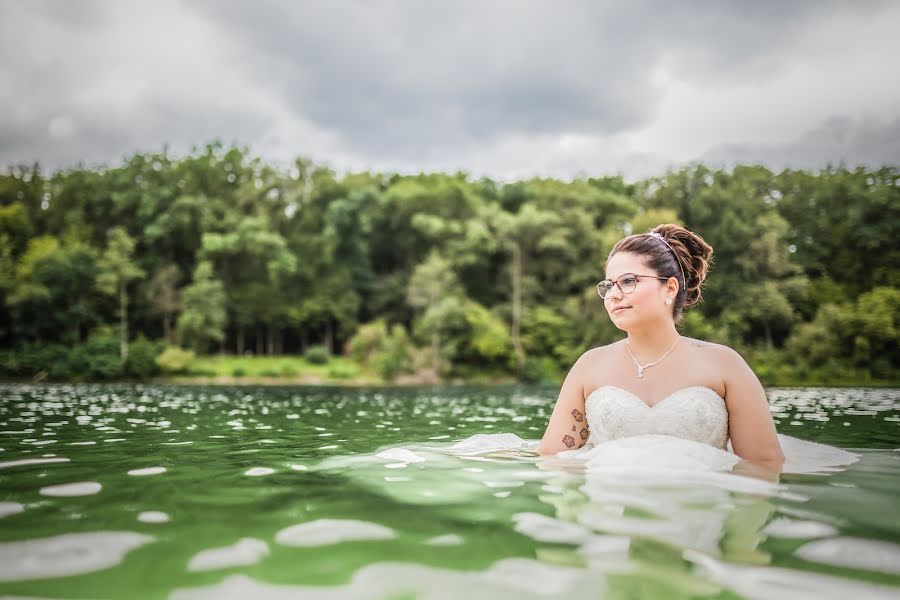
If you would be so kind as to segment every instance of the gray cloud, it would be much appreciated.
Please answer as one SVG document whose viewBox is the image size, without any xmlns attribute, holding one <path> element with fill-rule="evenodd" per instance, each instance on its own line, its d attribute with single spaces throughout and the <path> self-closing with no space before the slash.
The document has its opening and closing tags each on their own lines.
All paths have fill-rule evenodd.
<svg viewBox="0 0 900 600">
<path fill-rule="evenodd" d="M 900 117 L 888 123 L 872 118 L 853 118 L 846 116 L 836 116 L 827 120 L 818 127 L 805 133 L 796 139 L 787 142 L 766 144 L 752 144 L 730 143 L 718 146 L 705 153 L 702 161 L 729 167 L 736 164 L 763 164 L 777 170 L 788 168 L 817 169 L 827 165 L 852 167 L 870 165 L 897 165 L 900 161 Z"/>
<path fill-rule="evenodd" d="M 620 170 L 638 153 L 626 148 L 617 156 L 607 149 L 654 122 L 671 81 L 686 82 L 704 90 L 765 83 L 783 75 L 797 57 L 809 58 L 820 28 L 844 14 L 857 20 L 876 19 L 891 3 L 791 2 L 651 2 L 423 1 L 325 2 L 174 0 L 144 5 L 90 2 L 0 0 L 0 52 L 7 58 L 0 67 L 0 164 L 38 160 L 52 166 L 116 160 L 133 151 L 156 150 L 164 144 L 183 149 L 217 138 L 247 143 L 280 159 L 294 152 L 337 161 L 346 167 L 437 168 L 447 164 L 482 172 L 536 170 L 550 164 L 556 175 L 572 162 L 572 173 L 606 160 Z M 597 158 L 573 156 L 571 149 L 531 160 L 540 144 L 567 136 L 590 137 Z M 880 140 L 876 129 L 841 149 L 857 160 L 884 157 L 893 142 Z M 772 160 L 782 160 L 778 144 L 749 145 L 724 139 L 708 156 L 715 158 L 771 153 Z M 810 165 L 823 158 L 813 141 L 796 146 Z M 694 156 L 650 156 L 652 164 L 676 163 Z M 491 147 L 503 152 L 502 160 L 491 160 Z M 509 140 L 523 140 L 517 150 Z"/>
<path fill-rule="evenodd" d="M 724 3 L 468 2 L 334 2 L 317 5 L 313 16 L 308 3 L 287 3 L 268 0 L 251 4 L 233 0 L 192 4 L 238 39 L 245 54 L 243 69 L 261 85 L 273 80 L 292 108 L 339 134 L 366 152 L 426 153 L 435 140 L 451 145 L 485 142 L 508 134 L 580 133 L 613 134 L 638 128 L 654 116 L 662 90 L 652 83 L 653 68 L 667 63 L 688 78 L 718 77 L 724 80 L 771 77 L 782 65 L 782 52 L 793 43 L 792 30 L 816 21 L 829 4 L 807 2 L 743 4 Z"/>
</svg>

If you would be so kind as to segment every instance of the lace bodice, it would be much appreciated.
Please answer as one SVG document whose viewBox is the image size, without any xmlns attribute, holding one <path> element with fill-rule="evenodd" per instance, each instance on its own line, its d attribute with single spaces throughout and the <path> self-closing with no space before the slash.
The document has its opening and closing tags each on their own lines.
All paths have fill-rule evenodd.
<svg viewBox="0 0 900 600">
<path fill-rule="evenodd" d="M 693 386 L 679 389 L 651 407 L 631 392 L 614 386 L 603 386 L 590 393 L 585 402 L 586 414 L 591 434 L 585 446 L 614 439 L 645 434 L 664 434 L 708 444 L 724 450 L 728 437 L 728 414 L 725 402 L 711 387 Z"/>
</svg>

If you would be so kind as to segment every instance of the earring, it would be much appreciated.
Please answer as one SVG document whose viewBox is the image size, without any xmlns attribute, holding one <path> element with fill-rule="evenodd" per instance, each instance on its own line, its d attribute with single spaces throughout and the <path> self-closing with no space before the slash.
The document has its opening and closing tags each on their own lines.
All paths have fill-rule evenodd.
<svg viewBox="0 0 900 600">
<path fill-rule="evenodd" d="M 665 302 L 666 305 L 671 305 L 672 303 L 672 299 L 670 298 L 671 299 L 667 299 Z"/>
</svg>

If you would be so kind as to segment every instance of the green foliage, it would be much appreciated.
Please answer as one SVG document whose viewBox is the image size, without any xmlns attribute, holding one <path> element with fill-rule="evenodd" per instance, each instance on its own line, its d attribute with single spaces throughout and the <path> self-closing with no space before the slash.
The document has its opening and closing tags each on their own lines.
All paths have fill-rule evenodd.
<svg viewBox="0 0 900 600">
<path fill-rule="evenodd" d="M 161 317 L 163 321 L 164 335 L 166 342 L 172 342 L 174 338 L 171 319 L 181 308 L 180 291 L 176 288 L 180 277 L 180 271 L 177 265 L 170 263 L 159 269 L 154 275 L 147 287 L 147 296 L 150 303 L 148 311 L 152 315 Z"/>
<path fill-rule="evenodd" d="M 834 328 L 839 317 L 840 309 L 833 305 L 824 305 L 819 310 L 817 317 L 814 321 L 797 325 L 794 329 L 786 344 L 786 349 L 794 364 L 808 365 L 814 367 L 826 365 L 829 360 L 837 357 L 839 353 L 839 337 L 837 332 Z"/>
<path fill-rule="evenodd" d="M 135 265 L 132 259 L 135 247 L 135 242 L 123 227 L 116 227 L 109 232 L 109 243 L 98 263 L 100 271 L 97 278 L 98 289 L 103 292 L 110 295 L 118 295 L 122 286 L 130 281 L 145 276 L 144 271 Z"/>
<path fill-rule="evenodd" d="M 123 374 L 128 377 L 138 379 L 146 379 L 158 374 L 160 371 L 160 367 L 156 360 L 163 350 L 164 344 L 163 340 L 149 340 L 142 334 L 130 343 L 127 360 L 124 365 Z"/>
<path fill-rule="evenodd" d="M 347 342 L 347 352 L 354 360 L 363 365 L 364 368 L 368 368 L 373 355 L 384 347 L 385 341 L 388 335 L 385 321 L 381 319 L 368 323 L 360 325 L 353 337 Z"/>
<path fill-rule="evenodd" d="M 511 348 L 511 341 L 507 325 L 498 317 L 483 306 L 473 301 L 466 302 L 466 320 L 470 330 L 470 339 L 466 342 L 476 360 L 483 359 L 486 363 L 501 361 L 510 358 Z"/>
<path fill-rule="evenodd" d="M 342 380 L 349 379 L 357 375 L 356 370 L 345 365 L 341 364 L 333 364 L 326 372 L 327 379 Z"/>
<path fill-rule="evenodd" d="M 212 266 L 209 262 L 201 262 L 195 271 L 193 282 L 183 291 L 183 303 L 184 309 L 177 321 L 177 331 L 182 343 L 189 346 L 199 353 L 207 349 L 212 342 L 220 342 L 224 337 L 224 329 L 226 322 L 225 295 L 222 283 L 213 277 Z"/>
<path fill-rule="evenodd" d="M 384 339 L 384 343 L 372 357 L 372 368 L 386 381 L 392 381 L 400 374 L 408 370 L 410 361 L 409 356 L 412 348 L 405 330 L 401 325 L 395 325 L 391 330 L 390 335 Z"/>
<path fill-rule="evenodd" d="M 155 359 L 156 364 L 163 372 L 173 374 L 184 373 L 195 357 L 195 353 L 189 350 L 185 350 L 176 346 L 167 346 Z"/>
<path fill-rule="evenodd" d="M 549 357 L 543 356 L 532 356 L 525 361 L 522 376 L 523 381 L 531 383 L 541 383 L 558 385 L 561 381 L 561 373 L 556 361 Z"/>
<path fill-rule="evenodd" d="M 365 368 L 371 368 L 386 381 L 392 381 L 400 374 L 410 369 L 412 346 L 405 329 L 399 325 L 394 325 L 388 333 L 386 323 L 382 320 L 378 320 L 371 323 L 361 325 L 354 336 L 348 341 L 347 353 Z"/>
<path fill-rule="evenodd" d="M 94 330 L 84 343 L 74 348 L 69 357 L 68 366 L 68 371 L 71 377 L 77 380 L 94 381 L 113 380 L 125 374 L 125 370 L 120 354 L 120 341 L 117 335 L 112 332 L 111 328 L 104 327 Z"/>
<path fill-rule="evenodd" d="M 243 148 L 213 143 L 178 159 L 162 153 L 135 154 L 113 168 L 75 168 L 45 177 L 37 167 L 15 168 L 0 176 L 0 344 L 4 372 L 13 377 L 83 378 L 147 377 L 157 369 L 174 372 L 294 376 L 312 371 L 324 378 L 340 356 L 326 365 L 211 362 L 174 357 L 169 350 L 149 363 L 154 338 L 203 354 L 213 349 L 240 356 L 249 348 L 270 355 L 290 355 L 303 347 L 346 348 L 352 358 L 387 381 L 415 368 L 445 375 L 509 374 L 535 380 L 557 380 L 583 351 L 622 338 L 593 289 L 611 246 L 625 234 L 644 231 L 661 222 L 678 222 L 700 233 L 716 249 L 702 304 L 687 311 L 679 329 L 685 334 L 751 350 L 773 380 L 828 379 L 831 373 L 880 380 L 897 378 L 896 295 L 900 286 L 900 173 L 896 167 L 773 172 L 756 165 L 724 170 L 695 165 L 632 184 L 614 177 L 562 181 L 545 177 L 505 183 L 453 174 L 336 173 L 301 157 L 287 171 L 266 164 Z M 109 359 L 107 343 L 118 334 L 119 362 Z"/>
<path fill-rule="evenodd" d="M 526 312 L 523 324 L 523 335 L 525 346 L 530 356 L 540 357 L 548 359 L 552 369 L 545 368 L 542 361 L 531 360 L 531 372 L 540 374 L 537 381 L 550 376 L 562 369 L 568 369 L 571 365 L 571 358 L 577 351 L 578 355 L 586 349 L 579 346 L 577 337 L 577 324 L 570 320 L 566 315 L 547 306 L 538 306 Z"/>
<path fill-rule="evenodd" d="M 688 337 L 709 341 L 721 343 L 726 343 L 723 335 L 697 310 L 688 310 L 684 314 L 678 326 L 681 334 Z"/>
<path fill-rule="evenodd" d="M 328 363 L 331 357 L 330 352 L 323 346 L 312 346 L 305 351 L 303 356 L 306 361 L 312 364 L 319 365 L 323 365 Z"/>
<path fill-rule="evenodd" d="M 36 340 L 40 339 L 59 340 L 69 343 L 79 343 L 87 332 L 101 320 L 100 299 L 95 289 L 97 252 L 82 242 L 67 240 L 63 242 L 55 238 L 45 236 L 31 240 L 10 281 L 9 292 L 6 299 L 12 320 L 11 333 L 21 340 Z"/>
<path fill-rule="evenodd" d="M 144 277 L 145 272 L 133 262 L 133 255 L 135 244 L 134 240 L 129 236 L 124 227 L 116 227 L 109 231 L 109 241 L 106 249 L 98 262 L 97 288 L 102 292 L 118 298 L 120 319 L 120 355 L 123 362 L 127 361 L 128 355 L 128 318 L 127 314 L 128 298 L 127 286 L 130 281 Z"/>
<path fill-rule="evenodd" d="M 900 290 L 887 287 L 877 287 L 858 298 L 855 303 L 833 304 L 822 304 L 812 322 L 799 324 L 793 331 L 785 346 L 794 363 L 811 367 L 847 365 L 868 370 L 876 378 L 889 379 L 900 364 L 900 351 L 898 347 L 898 331 L 900 327 Z"/>
</svg>

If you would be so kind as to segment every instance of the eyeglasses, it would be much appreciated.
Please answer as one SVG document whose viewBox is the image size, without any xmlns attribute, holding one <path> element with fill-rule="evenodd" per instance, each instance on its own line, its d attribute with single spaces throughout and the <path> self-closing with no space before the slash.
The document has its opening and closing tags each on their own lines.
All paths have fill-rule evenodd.
<svg viewBox="0 0 900 600">
<path fill-rule="evenodd" d="M 649 275 L 639 275 L 631 273 L 627 273 L 620 276 L 616 281 L 606 280 L 600 281 L 596 286 L 597 291 L 601 298 L 606 299 L 607 295 L 612 291 L 613 287 L 618 286 L 623 294 L 627 294 L 632 293 L 635 289 L 639 279 L 643 277 L 667 281 L 669 278 Z"/>
</svg>

